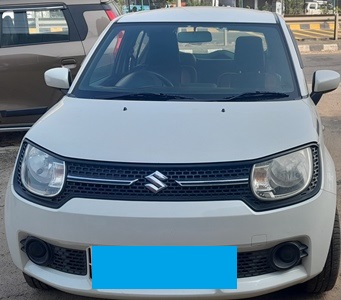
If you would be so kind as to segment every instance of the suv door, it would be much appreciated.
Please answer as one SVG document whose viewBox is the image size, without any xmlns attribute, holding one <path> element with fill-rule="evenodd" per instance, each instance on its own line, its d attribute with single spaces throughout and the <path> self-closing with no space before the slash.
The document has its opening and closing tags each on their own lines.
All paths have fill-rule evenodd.
<svg viewBox="0 0 341 300">
<path fill-rule="evenodd" d="M 69 11 L 65 5 L 52 5 L 41 6 L 7 7 L 1 7 L 0 12 L 1 27 L 0 54 L 0 130 L 14 124 L 16 129 L 29 127 L 44 113 L 46 109 L 56 103 L 62 96 L 61 92 L 46 86 L 44 79 L 44 72 L 50 68 L 63 66 L 71 69 L 73 75 L 76 74 L 85 55 L 84 49 L 77 30 Z"/>
</svg>

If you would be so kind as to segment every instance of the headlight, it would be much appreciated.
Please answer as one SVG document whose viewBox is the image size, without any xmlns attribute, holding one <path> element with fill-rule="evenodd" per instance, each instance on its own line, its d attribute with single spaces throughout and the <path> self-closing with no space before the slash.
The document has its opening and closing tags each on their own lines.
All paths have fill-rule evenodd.
<svg viewBox="0 0 341 300">
<path fill-rule="evenodd" d="M 40 196 L 51 197 L 56 196 L 62 189 L 64 183 L 65 177 L 65 163 L 62 161 L 52 156 L 29 144 L 28 144 L 24 155 L 21 170 L 21 179 L 24 186 L 30 192 Z"/>
<path fill-rule="evenodd" d="M 312 152 L 310 148 L 306 148 L 271 160 L 254 165 L 252 172 L 251 180 L 252 189 L 257 198 L 264 200 L 278 200 L 287 198 L 298 194 L 307 188 L 311 180 L 313 171 Z"/>
</svg>

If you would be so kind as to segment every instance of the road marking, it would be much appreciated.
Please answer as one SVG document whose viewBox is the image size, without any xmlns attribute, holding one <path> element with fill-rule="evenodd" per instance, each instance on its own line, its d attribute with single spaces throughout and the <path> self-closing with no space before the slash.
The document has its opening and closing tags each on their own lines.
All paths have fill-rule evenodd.
<svg viewBox="0 0 341 300">
<path fill-rule="evenodd" d="M 333 30 L 295 30 L 293 32 L 296 39 L 307 38 L 315 39 L 318 38 L 318 39 L 323 38 L 331 38 L 335 35 L 334 34 Z"/>
</svg>

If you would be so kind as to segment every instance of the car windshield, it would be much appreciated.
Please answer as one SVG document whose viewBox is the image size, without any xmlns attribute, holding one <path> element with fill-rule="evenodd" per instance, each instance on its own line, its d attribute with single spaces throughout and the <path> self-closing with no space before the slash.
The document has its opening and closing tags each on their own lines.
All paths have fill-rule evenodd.
<svg viewBox="0 0 341 300">
<path fill-rule="evenodd" d="M 282 33 L 276 24 L 248 24 L 178 23 L 114 23 L 88 63 L 70 96 L 81 98 L 165 101 L 230 101 L 285 101 L 299 98 L 292 64 Z"/>
</svg>

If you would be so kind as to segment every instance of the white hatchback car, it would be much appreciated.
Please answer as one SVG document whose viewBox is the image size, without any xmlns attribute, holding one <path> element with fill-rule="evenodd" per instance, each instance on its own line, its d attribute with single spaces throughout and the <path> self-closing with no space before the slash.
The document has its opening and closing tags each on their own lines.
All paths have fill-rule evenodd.
<svg viewBox="0 0 341 300">
<path fill-rule="evenodd" d="M 232 298 L 251 297 L 299 284 L 308 292 L 320 293 L 331 289 L 337 280 L 340 256 L 340 232 L 337 209 L 335 165 L 324 143 L 321 122 L 315 107 L 323 94 L 338 88 L 341 76 L 333 71 L 321 70 L 314 73 L 312 90 L 309 94 L 296 44 L 283 19 L 274 13 L 234 8 L 192 7 L 159 10 L 124 15 L 112 22 L 90 53 L 72 84 L 68 69 L 58 68 L 45 72 L 46 83 L 52 87 L 69 90 L 67 95 L 38 121 L 26 135 L 22 143 L 6 196 L 6 233 L 11 255 L 16 266 L 22 270 L 29 285 L 42 289 L 52 287 L 75 294 L 113 298 L 128 297 L 194 297 L 205 296 Z M 137 245 L 205 245 L 210 246 L 233 245 L 238 247 L 237 264 L 237 289 L 92 289 L 92 249 L 94 245 L 128 246 Z"/>
</svg>

